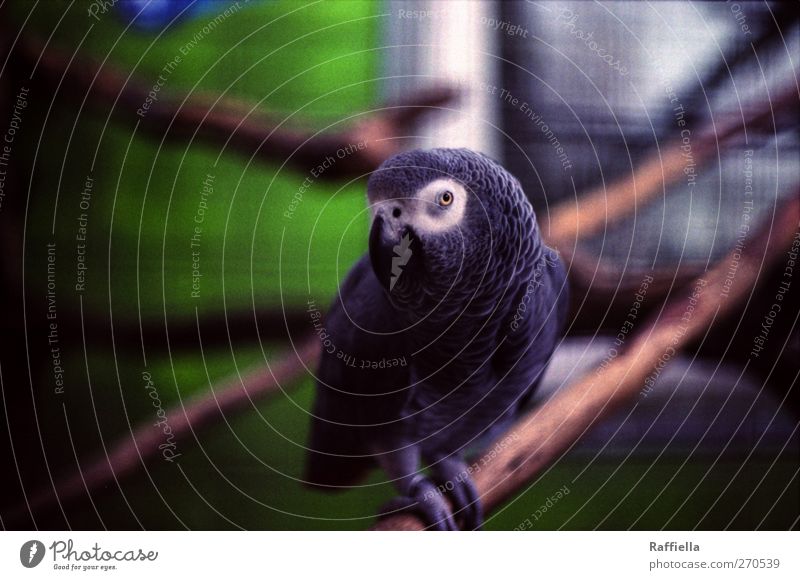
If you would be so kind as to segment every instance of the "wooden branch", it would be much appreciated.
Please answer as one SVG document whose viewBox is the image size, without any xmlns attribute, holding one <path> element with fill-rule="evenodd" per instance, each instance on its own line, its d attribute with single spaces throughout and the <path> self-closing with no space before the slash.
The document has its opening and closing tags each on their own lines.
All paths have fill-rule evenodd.
<svg viewBox="0 0 800 580">
<path fill-rule="evenodd" d="M 607 224 L 613 226 L 635 210 L 652 201 L 670 185 L 682 177 L 688 158 L 683 157 L 682 143 L 675 142 L 647 159 L 628 177 L 580 196 L 577 203 L 569 200 L 559 205 L 553 213 L 545 236 L 549 244 L 558 249 L 568 267 L 572 306 L 570 333 L 596 332 L 605 329 L 618 329 L 626 314 L 628 297 L 636 291 L 643 277 L 644 272 L 630 271 L 621 274 L 603 264 L 599 259 L 580 250 L 577 242 L 597 233 Z M 727 116 L 714 127 L 706 127 L 693 134 L 691 140 L 691 158 L 696 170 L 713 158 L 716 151 L 733 143 L 747 131 L 776 129 L 773 125 L 774 116 L 796 110 L 799 103 L 795 85 L 789 84 L 772 99 L 757 106 Z M 648 271 L 655 279 L 648 291 L 648 299 L 642 313 L 657 307 L 673 292 L 678 291 L 696 277 L 704 264 L 681 264 L 674 269 L 665 268 L 654 272 Z"/>
<path fill-rule="evenodd" d="M 569 201 L 560 205 L 552 214 L 548 228 L 545 232 L 546 239 L 554 246 L 569 255 L 579 239 L 584 239 L 601 231 L 605 224 L 614 224 L 663 193 L 666 187 L 682 177 L 689 161 L 693 162 L 696 169 L 704 163 L 716 152 L 718 147 L 731 143 L 733 139 L 749 130 L 770 128 L 773 117 L 779 112 L 796 109 L 798 104 L 798 97 L 795 85 L 790 83 L 772 99 L 728 116 L 721 122 L 692 132 L 690 141 L 691 150 L 681 150 L 684 144 L 679 140 L 672 142 L 643 161 L 631 174 L 606 187 L 602 186 L 581 196 L 576 202 Z"/>
<path fill-rule="evenodd" d="M 450 87 L 435 86 L 420 90 L 403 100 L 377 107 L 346 127 L 322 132 L 289 125 L 277 117 L 253 109 L 252 105 L 229 97 L 218 99 L 214 96 L 197 93 L 182 95 L 168 88 L 159 89 L 156 100 L 148 97 L 153 85 L 138 76 L 130 77 L 112 66 L 103 66 L 79 53 L 70 64 L 70 56 L 48 46 L 35 36 L 26 35 L 20 44 L 21 57 L 36 68 L 35 80 L 60 91 L 77 103 L 87 100 L 89 106 L 105 111 L 114 104 L 112 114 L 128 123 L 138 123 L 145 132 L 174 139 L 198 139 L 273 163 L 286 161 L 289 166 L 305 173 L 318 166 L 330 155 L 337 161 L 319 175 L 321 179 L 340 179 L 360 177 L 373 170 L 384 160 L 404 148 L 403 138 L 413 135 L 412 128 L 428 115 L 457 100 L 458 92 Z M 349 151 L 346 155 L 336 155 L 342 149 Z"/>
<path fill-rule="evenodd" d="M 188 440 L 199 431 L 211 425 L 219 423 L 222 416 L 250 409 L 259 400 L 282 389 L 306 374 L 306 368 L 315 368 L 320 352 L 320 345 L 317 335 L 312 335 L 299 344 L 296 350 L 289 351 L 278 357 L 277 361 L 267 366 L 260 365 L 243 374 L 211 387 L 212 393 L 203 392 L 194 398 L 167 410 L 166 415 L 176 442 Z M 56 505 L 56 501 L 66 503 L 83 496 L 98 493 L 102 488 L 134 473 L 161 455 L 160 445 L 164 439 L 162 428 L 153 425 L 159 419 L 155 417 L 144 421 L 127 436 L 116 441 L 108 450 L 107 456 L 103 454 L 83 465 L 76 472 L 59 478 L 54 489 L 44 489 L 34 493 L 29 501 L 31 511 L 37 516 Z M 8 520 L 13 521 L 27 513 L 27 508 L 14 511 Z"/>
<path fill-rule="evenodd" d="M 733 254 L 729 254 L 704 276 L 696 280 L 693 286 L 695 293 L 669 303 L 663 312 L 649 320 L 644 327 L 633 335 L 627 347 L 602 370 L 591 372 L 526 415 L 493 447 L 495 456 L 486 455 L 473 466 L 473 479 L 487 513 L 521 489 L 551 463 L 558 459 L 603 418 L 631 401 L 641 392 L 645 380 L 664 357 L 668 360 L 692 341 L 701 337 L 715 320 L 723 318 L 752 293 L 762 273 L 786 258 L 785 251 L 792 243 L 800 227 L 800 191 L 796 197 L 779 209 L 774 223 L 766 225 L 742 251 L 736 276 L 725 299 L 722 295 Z M 402 514 L 379 521 L 373 530 L 423 530 L 424 524 L 411 514 Z M 683 320 L 691 305 L 693 309 L 689 322 Z"/>
</svg>

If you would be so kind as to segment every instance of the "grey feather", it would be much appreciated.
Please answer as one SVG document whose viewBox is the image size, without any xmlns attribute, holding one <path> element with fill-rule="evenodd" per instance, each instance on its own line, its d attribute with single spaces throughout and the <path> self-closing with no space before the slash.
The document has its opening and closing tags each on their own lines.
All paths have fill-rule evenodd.
<svg viewBox="0 0 800 580">
<path fill-rule="evenodd" d="M 325 322 L 335 348 L 357 363 L 349 367 L 337 353 L 324 353 L 319 367 L 306 479 L 316 485 L 349 485 L 376 459 L 392 472 L 392 456 L 399 449 L 413 448 L 423 463 L 417 470 L 448 457 L 461 457 L 468 448 L 475 448 L 510 425 L 537 385 L 558 340 L 567 315 L 568 296 L 565 271 L 556 253 L 542 242 L 531 205 L 514 177 L 486 156 L 462 148 L 405 152 L 386 161 L 368 180 L 368 199 L 375 212 L 369 254 L 359 261 L 345 280 Z M 421 211 L 436 219 L 451 209 L 442 201 L 435 208 L 418 193 L 442 178 L 463 186 L 465 211 L 456 227 L 432 233 L 418 229 Z M 406 364 L 384 368 L 361 368 L 361 361 L 399 360 Z"/>
</svg>

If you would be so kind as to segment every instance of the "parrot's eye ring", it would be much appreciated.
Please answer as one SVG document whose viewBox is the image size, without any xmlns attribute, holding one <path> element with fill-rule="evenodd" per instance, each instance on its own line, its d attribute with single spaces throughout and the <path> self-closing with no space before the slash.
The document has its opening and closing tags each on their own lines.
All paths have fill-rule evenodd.
<svg viewBox="0 0 800 580">
<path fill-rule="evenodd" d="M 437 195 L 436 202 L 441 207 L 446 207 L 452 204 L 454 197 L 453 193 L 447 190 L 445 190 Z"/>
</svg>

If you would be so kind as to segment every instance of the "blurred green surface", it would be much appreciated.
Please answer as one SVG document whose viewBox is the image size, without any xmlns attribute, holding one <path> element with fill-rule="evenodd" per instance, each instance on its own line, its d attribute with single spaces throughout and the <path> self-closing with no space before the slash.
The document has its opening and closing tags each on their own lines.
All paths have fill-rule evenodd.
<svg viewBox="0 0 800 580">
<path fill-rule="evenodd" d="M 135 132 L 132 127 L 59 100 L 49 113 L 35 170 L 27 223 L 26 256 L 31 285 L 43 283 L 45 244 L 54 239 L 58 248 L 59 311 L 83 309 L 85 316 L 104 320 L 165 319 L 256 306 L 304 305 L 310 293 L 320 304 L 329 301 L 348 268 L 364 250 L 367 230 L 362 184 L 316 182 L 290 222 L 281 216 L 306 176 L 196 143 L 164 144 Z M 312 386 L 308 378 L 288 391 L 179 445 L 180 462 L 155 461 L 147 472 L 121 482 L 89 503 L 68 509 L 72 527 L 151 528 L 365 529 L 391 490 L 375 472 L 363 488 L 336 497 L 305 490 L 294 480 L 301 472 Z M 262 108 L 320 126 L 367 108 L 377 100 L 380 52 L 370 50 L 378 45 L 378 2 L 328 2 L 308 6 L 276 0 L 246 7 L 208 34 L 169 77 L 164 91 L 222 94 L 261 104 Z M 156 419 L 140 377 L 148 369 L 165 407 L 208 390 L 211 383 L 267 358 L 285 344 L 239 344 L 188 349 L 156 347 L 147 352 L 115 349 L 110 342 L 92 344 L 86 358 L 80 342 L 64 353 L 68 384 L 65 402 L 73 444 L 82 463 L 135 424 Z M 778 464 L 768 472 L 769 483 L 755 488 L 768 463 L 754 458 L 707 517 L 703 516 L 741 466 L 741 461 L 721 461 L 704 480 L 709 462 L 691 461 L 638 522 L 637 527 L 750 527 L 767 513 L 766 527 L 786 528 L 799 510 L 793 462 Z M 608 520 L 603 518 L 650 464 L 644 458 L 629 462 L 610 479 L 615 463 L 599 463 L 573 483 L 582 463 L 579 458 L 559 463 L 508 507 L 489 519 L 488 529 L 514 529 L 558 489 L 567 484 L 571 491 L 533 529 L 626 528 L 650 504 L 681 461 L 673 457 L 659 462 Z M 98 24 L 86 17 L 86 1 L 65 12 L 67 2 L 42 2 L 33 10 L 25 30 L 35 30 L 70 55 L 75 48 L 152 82 L 164 66 L 213 14 L 183 23 L 157 39 L 127 30 L 108 14 Z M 72 290 L 78 196 L 89 173 L 95 178 L 89 220 L 87 290 L 80 297 Z M 191 233 L 205 175 L 214 174 L 214 191 L 204 218 L 201 247 L 202 281 L 200 298 L 191 298 Z M 61 428 L 44 434 L 55 465 L 75 465 Z M 63 426 L 64 411 L 59 405 L 39 407 L 49 424 Z M 32 8 L 28 2 L 17 2 L 14 9 L 21 20 Z M 779 500 L 758 490 L 778 490 L 791 486 Z M 689 490 L 702 480 L 696 494 L 678 511 Z M 25 134 L 32 151 L 40 136 Z M 742 513 L 731 523 L 732 514 L 743 506 Z"/>
<path fill-rule="evenodd" d="M 365 249 L 367 228 L 363 184 L 315 180 L 290 220 L 282 216 L 307 175 L 197 142 L 160 141 L 106 115 L 61 98 L 33 113 L 45 121 L 42 134 L 24 133 L 28 150 L 39 148 L 26 227 L 26 262 L 30 287 L 44 287 L 45 243 L 56 242 L 59 315 L 82 308 L 85 318 L 121 325 L 141 315 L 145 321 L 184 320 L 214 312 L 259 307 L 304 306 L 309 295 L 324 305 L 334 296 L 338 281 Z M 217 13 L 185 21 L 156 38 L 124 27 L 109 11 L 96 22 L 85 13 L 89 2 L 39 2 L 38 6 L 18 1 L 12 8 L 19 22 L 28 20 L 24 32 L 36 34 L 67 56 L 76 51 L 134 75 L 146 85 L 155 82 L 166 63 L 181 55 L 181 63 L 167 77 L 161 95 L 196 93 L 226 96 L 254 104 L 291 124 L 321 128 L 364 110 L 376 102 L 378 55 L 371 50 L 376 44 L 378 6 L 372 2 L 328 2 L 312 6 L 294 2 L 252 2 L 214 28 L 185 56 L 180 51 Z M 65 401 L 71 436 L 83 462 L 138 423 L 157 419 L 142 384 L 141 373 L 149 370 L 164 408 L 209 389 L 209 384 L 266 359 L 283 345 L 235 344 L 231 347 L 207 346 L 154 346 L 144 351 L 89 341 L 85 361 L 81 343 L 72 342 L 64 354 L 67 384 Z M 311 497 L 273 471 L 300 475 L 307 416 L 302 410 L 311 404 L 311 384 L 307 379 L 298 391 L 296 403 L 281 399 L 236 420 L 241 441 L 228 440 L 214 452 L 221 454 L 220 471 L 234 478 L 243 473 L 238 461 L 226 461 L 243 445 L 262 461 L 258 469 L 247 471 L 247 481 L 269 499 L 280 485 L 285 510 Z M 49 459 L 56 467 L 73 464 L 63 433 L 64 415 L 55 398 L 45 396 L 38 412 L 54 430 L 44 432 Z M 88 219 L 86 291 L 74 292 L 77 219 L 83 211 L 78 204 L 88 175 L 94 179 Z M 192 297 L 192 238 L 204 180 L 212 174 L 213 187 L 204 216 L 199 248 L 202 277 L 199 297 Z M 129 501 L 147 513 L 148 495 L 137 480 L 125 484 Z M 170 498 L 192 512 L 201 502 L 196 495 L 177 493 Z M 148 520 L 148 527 L 175 526 L 164 507 Z M 179 489 L 184 477 L 161 471 L 161 484 L 165 490 Z M 122 512 L 108 505 L 109 528 L 126 523 Z M 206 527 L 212 522 L 199 515 L 185 516 L 188 525 Z M 269 512 L 255 527 L 281 526 Z M 319 498 L 315 510 L 336 509 L 336 504 Z M 220 13 L 231 3 L 219 2 Z"/>
</svg>

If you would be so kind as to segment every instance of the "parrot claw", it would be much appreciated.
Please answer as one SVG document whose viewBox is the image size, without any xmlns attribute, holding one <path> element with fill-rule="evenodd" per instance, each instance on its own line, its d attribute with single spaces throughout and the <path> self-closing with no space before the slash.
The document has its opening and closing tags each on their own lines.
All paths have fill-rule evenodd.
<svg viewBox="0 0 800 580">
<path fill-rule="evenodd" d="M 481 502 L 476 488 L 469 474 L 468 466 L 461 460 L 454 458 L 447 458 L 440 461 L 434 468 L 435 474 L 434 480 L 440 490 L 444 490 L 451 502 L 455 516 L 460 525 L 460 529 L 467 530 L 479 530 L 483 523 L 483 512 Z"/>
<path fill-rule="evenodd" d="M 428 478 L 420 478 L 412 488 L 409 496 L 397 496 L 382 506 L 378 518 L 384 518 L 404 512 L 413 512 L 420 516 L 426 524 L 426 529 L 440 531 L 455 531 L 459 529 L 455 522 L 450 506 L 440 490 Z"/>
</svg>

